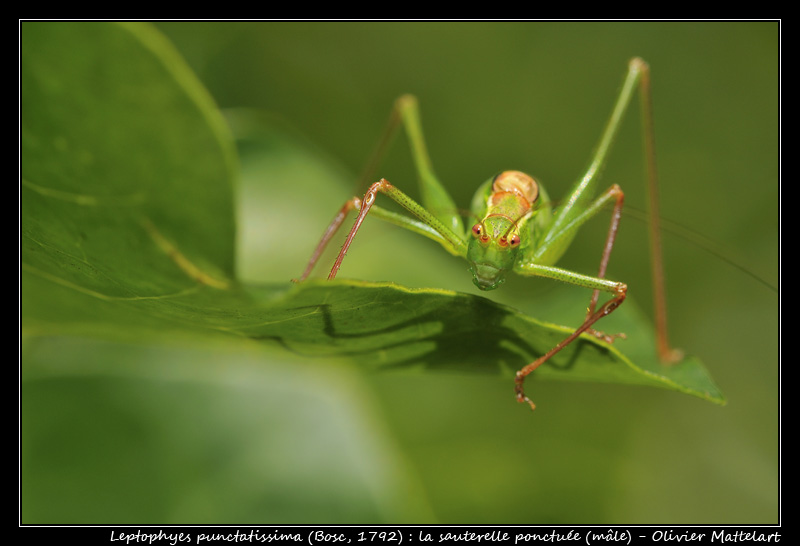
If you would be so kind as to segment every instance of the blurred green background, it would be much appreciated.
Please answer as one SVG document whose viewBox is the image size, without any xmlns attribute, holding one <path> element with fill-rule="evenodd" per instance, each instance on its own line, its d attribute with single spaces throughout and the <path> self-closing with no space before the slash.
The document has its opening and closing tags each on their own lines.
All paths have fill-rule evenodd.
<svg viewBox="0 0 800 546">
<path fill-rule="evenodd" d="M 672 339 L 683 349 L 702 358 L 730 402 L 725 408 L 669 391 L 613 385 L 535 382 L 536 413 L 514 403 L 510 378 L 469 374 L 367 373 L 346 362 L 302 359 L 277 348 L 125 345 L 97 339 L 46 337 L 24 340 L 23 369 L 29 370 L 22 388 L 22 522 L 329 523 L 778 523 L 780 481 L 779 296 L 749 275 L 692 242 L 668 234 L 665 240 Z M 773 286 L 779 282 L 779 23 L 486 23 L 164 23 L 158 25 L 197 74 L 240 135 L 263 114 L 311 151 L 310 160 L 267 167 L 286 176 L 260 177 L 270 156 L 243 147 L 238 206 L 238 275 L 250 282 L 285 282 L 301 273 L 312 247 L 339 206 L 356 191 L 357 176 L 374 147 L 396 97 L 409 91 L 419 97 L 427 143 L 436 171 L 459 205 L 466 207 L 476 186 L 502 169 L 520 169 L 539 177 L 557 200 L 584 169 L 611 108 L 630 57 L 639 55 L 651 63 L 663 217 L 714 241 L 714 246 Z M 432 243 L 376 221 L 367 223 L 341 271 L 341 276 L 475 292 L 464 262 L 450 256 Z M 629 283 L 631 300 L 650 310 L 646 234 L 642 222 L 625 217 L 607 276 Z M 623 186 L 630 207 L 645 208 L 638 109 L 629 112 L 603 180 Z M 569 324 L 580 320 L 583 310 L 558 306 L 561 287 L 531 279 L 511 279 L 491 297 L 540 318 Z M 604 217 L 584 228 L 561 265 L 590 274 L 596 269 L 607 221 Z M 378 173 L 414 196 L 416 176 L 402 134 Z M 321 190 L 302 183 L 318 166 L 340 179 Z"/>
</svg>

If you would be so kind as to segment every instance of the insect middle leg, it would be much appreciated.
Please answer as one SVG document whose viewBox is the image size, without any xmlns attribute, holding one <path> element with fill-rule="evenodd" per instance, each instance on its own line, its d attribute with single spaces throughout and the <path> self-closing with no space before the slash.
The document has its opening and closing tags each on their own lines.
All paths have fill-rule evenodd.
<svg viewBox="0 0 800 546">
<path fill-rule="evenodd" d="M 608 232 L 602 255 L 597 277 L 601 279 L 605 277 L 610 255 L 614 245 L 621 217 L 624 200 L 624 194 L 620 187 L 615 184 L 600 197 L 599 201 L 605 202 L 606 200 L 613 199 L 614 205 Z M 617 338 L 625 338 L 625 333 L 619 333 L 610 335 L 590 327 L 587 332 L 608 343 L 612 343 Z M 594 313 L 599 298 L 600 290 L 596 288 L 592 294 L 589 305 L 587 309 L 586 320 L 590 319 Z"/>
<path fill-rule="evenodd" d="M 359 210 L 359 216 L 329 276 L 329 281 L 335 277 L 345 253 L 349 247 L 366 214 L 371 210 L 373 215 L 437 241 L 450 253 L 463 257 L 466 252 L 463 224 L 452 199 L 434 173 L 423 136 L 417 99 L 411 95 L 403 95 L 395 101 L 388 123 L 376 148 L 362 173 L 361 183 L 366 184 L 372 177 L 400 125 L 405 128 L 418 176 L 422 205 L 417 203 L 383 179 L 371 185 L 362 199 L 356 196 L 344 204 L 324 233 L 298 282 L 307 278 L 330 240 L 340 227 L 349 212 Z M 416 217 L 410 218 L 372 205 L 378 192 L 385 193 Z"/>
<path fill-rule="evenodd" d="M 613 202 L 613 209 L 597 276 L 590 277 L 557 268 L 538 265 L 535 261 L 518 265 L 518 271 L 523 274 L 548 277 L 592 289 L 592 294 L 584 322 L 569 336 L 542 356 L 517 372 L 515 380 L 515 393 L 519 402 L 526 402 L 535 410 L 535 404 L 524 393 L 524 381 L 527 376 L 549 359 L 575 340 L 579 335 L 585 332 L 609 343 L 618 337 L 624 337 L 624 334 L 609 335 L 592 328 L 595 322 L 611 313 L 622 304 L 627 294 L 627 284 L 605 280 L 608 264 L 618 231 L 624 200 L 624 194 L 620 187 L 614 184 L 596 199 L 549 240 L 550 245 L 559 245 L 562 238 L 569 238 L 578 228 L 605 208 L 609 203 Z M 612 294 L 612 298 L 596 310 L 601 290 Z"/>
</svg>

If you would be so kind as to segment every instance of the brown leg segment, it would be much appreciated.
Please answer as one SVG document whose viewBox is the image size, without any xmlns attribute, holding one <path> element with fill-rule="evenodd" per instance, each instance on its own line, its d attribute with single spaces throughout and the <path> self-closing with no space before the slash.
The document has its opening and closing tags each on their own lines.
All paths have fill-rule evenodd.
<svg viewBox="0 0 800 546">
<path fill-rule="evenodd" d="M 605 276 L 611 252 L 613 248 L 618 230 L 624 202 L 624 193 L 618 185 L 615 184 L 606 191 L 605 197 L 614 199 L 615 201 L 607 236 L 597 276 L 599 278 L 605 278 Z M 611 343 L 617 338 L 625 339 L 625 333 L 609 334 L 590 328 L 586 331 L 607 343 Z M 587 319 L 593 315 L 599 298 L 600 290 L 594 290 L 587 311 Z"/>
<path fill-rule="evenodd" d="M 335 235 L 349 212 L 360 209 L 361 199 L 355 197 L 345 203 L 339 211 L 324 233 L 320 241 L 314 251 L 302 275 L 297 279 L 293 279 L 294 282 L 301 282 L 306 279 L 319 259 L 331 238 Z"/>
<path fill-rule="evenodd" d="M 535 404 L 525 395 L 523 385 L 525 378 L 542 364 L 548 360 L 577 338 L 582 333 L 590 329 L 591 325 L 600 319 L 608 315 L 620 306 L 626 297 L 628 287 L 624 284 L 620 286 L 616 295 L 599 309 L 589 316 L 579 328 L 569 336 L 540 358 L 518 371 L 515 378 L 515 390 L 517 401 L 521 403 L 526 402 L 530 405 L 532 410 L 535 409 Z"/>
</svg>

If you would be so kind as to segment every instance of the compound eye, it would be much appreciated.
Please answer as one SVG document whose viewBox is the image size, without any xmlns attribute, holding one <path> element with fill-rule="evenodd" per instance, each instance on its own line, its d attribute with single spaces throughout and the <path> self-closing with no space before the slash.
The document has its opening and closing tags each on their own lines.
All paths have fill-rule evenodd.
<svg viewBox="0 0 800 546">
<path fill-rule="evenodd" d="M 482 223 L 478 223 L 473 226 L 471 230 L 474 237 L 478 239 L 485 244 L 489 240 L 489 236 L 486 232 L 485 227 Z"/>
<path fill-rule="evenodd" d="M 498 244 L 502 247 L 510 246 L 510 248 L 515 248 L 519 246 L 521 240 L 518 234 L 514 233 L 508 236 L 504 235 L 498 240 Z"/>
</svg>

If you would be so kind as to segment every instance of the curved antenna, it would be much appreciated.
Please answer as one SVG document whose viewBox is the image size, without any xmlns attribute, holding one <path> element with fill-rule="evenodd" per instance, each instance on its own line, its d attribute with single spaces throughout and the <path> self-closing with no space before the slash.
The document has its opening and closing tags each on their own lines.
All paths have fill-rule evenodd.
<svg viewBox="0 0 800 546">
<path fill-rule="evenodd" d="M 750 268 L 739 258 L 735 257 L 735 250 L 723 247 L 722 243 L 714 240 L 693 229 L 672 220 L 660 216 L 662 230 L 673 236 L 677 237 L 719 259 L 730 266 L 751 278 L 773 292 L 779 295 L 779 288 Z M 648 213 L 640 209 L 626 204 L 624 215 L 643 222 L 647 222 Z"/>
</svg>

